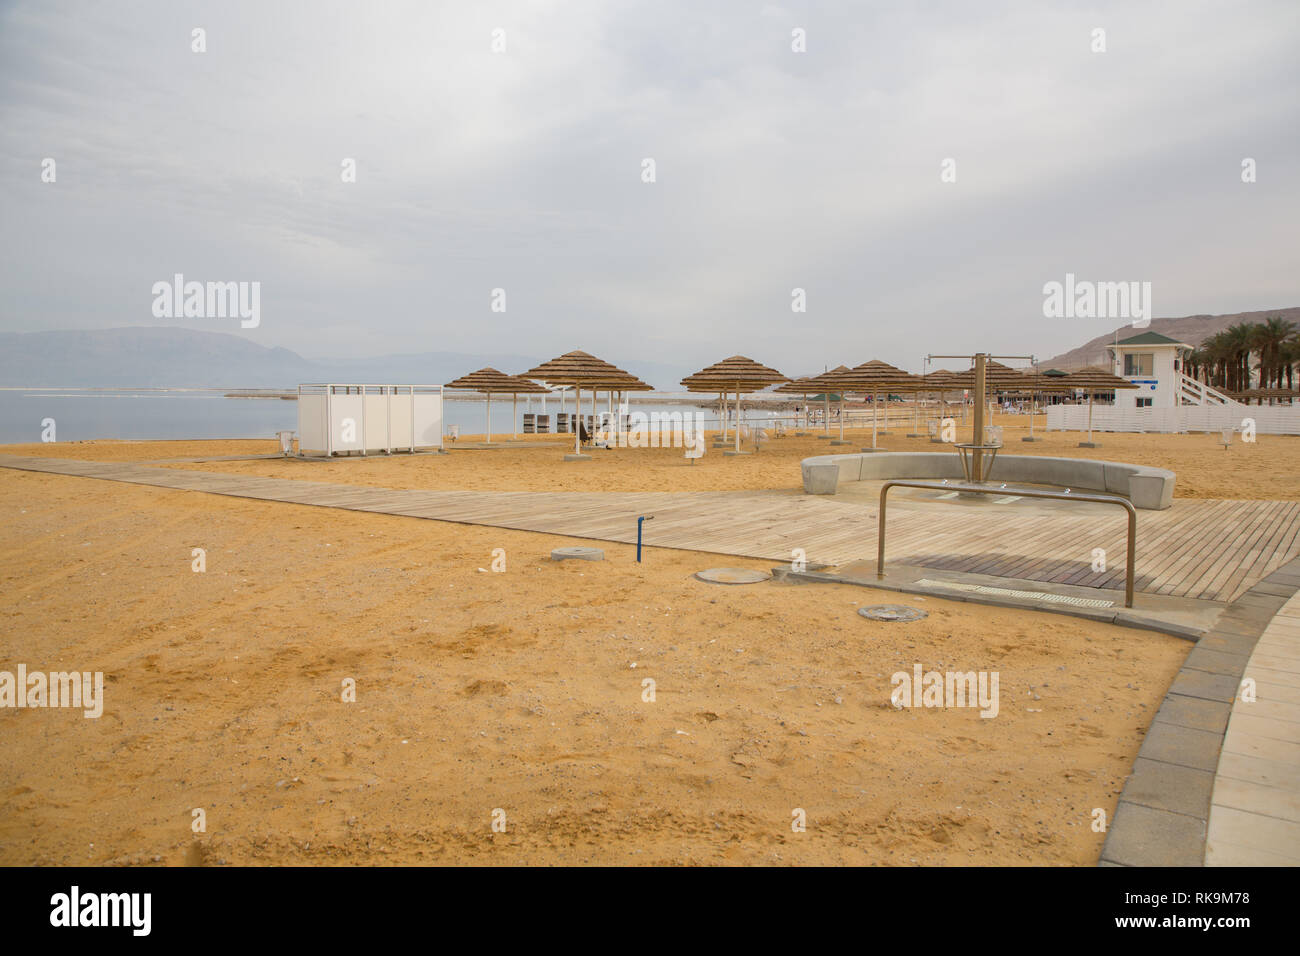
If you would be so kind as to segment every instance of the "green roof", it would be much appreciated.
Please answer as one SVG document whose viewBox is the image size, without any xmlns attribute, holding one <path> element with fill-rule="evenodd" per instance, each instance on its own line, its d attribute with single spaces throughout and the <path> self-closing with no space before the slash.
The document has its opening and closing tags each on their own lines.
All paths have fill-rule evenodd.
<svg viewBox="0 0 1300 956">
<path fill-rule="evenodd" d="M 1178 345 L 1186 347 L 1187 344 L 1156 332 L 1145 332 L 1135 336 L 1119 341 L 1117 345 Z"/>
</svg>

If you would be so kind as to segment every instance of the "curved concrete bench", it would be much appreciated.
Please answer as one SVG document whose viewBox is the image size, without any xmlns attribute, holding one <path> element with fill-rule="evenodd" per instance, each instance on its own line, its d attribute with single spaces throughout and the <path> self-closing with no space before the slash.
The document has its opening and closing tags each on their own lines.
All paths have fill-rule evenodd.
<svg viewBox="0 0 1300 956">
<path fill-rule="evenodd" d="M 999 454 L 992 468 L 990 480 L 1050 485 L 1099 491 L 1127 496 L 1137 509 L 1162 510 L 1171 507 L 1176 475 L 1172 471 L 1128 463 L 1056 457 L 1004 455 Z M 964 479 L 960 459 L 956 453 L 895 452 L 816 456 L 801 461 L 804 491 L 810 494 L 834 494 L 839 482 L 898 478 L 930 479 L 935 478 Z"/>
</svg>

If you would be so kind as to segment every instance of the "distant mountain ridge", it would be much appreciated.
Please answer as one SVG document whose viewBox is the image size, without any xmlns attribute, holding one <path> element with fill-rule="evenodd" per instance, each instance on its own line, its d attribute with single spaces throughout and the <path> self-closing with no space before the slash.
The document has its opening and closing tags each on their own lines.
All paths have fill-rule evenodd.
<svg viewBox="0 0 1300 956">
<path fill-rule="evenodd" d="M 143 326 L 95 330 L 67 330 L 19 333 L 0 332 L 0 386 L 107 386 L 257 388 L 288 388 L 310 382 L 421 384 L 443 384 L 486 365 L 510 374 L 517 374 L 550 358 L 518 355 L 435 352 L 346 359 L 309 360 L 286 348 L 262 346 L 238 335 L 173 327 Z M 660 389 L 678 389 L 678 380 L 691 371 L 654 363 L 631 361 L 618 364 Z"/>
<path fill-rule="evenodd" d="M 1096 337 L 1085 344 L 1055 357 L 1040 361 L 1040 369 L 1058 368 L 1066 371 L 1088 365 L 1107 364 L 1106 346 L 1115 342 L 1116 335 L 1122 340 L 1145 331 L 1154 331 L 1194 346 L 1220 331 L 1240 322 L 1255 323 L 1276 316 L 1300 326 L 1300 307 L 1286 308 L 1218 315 L 1197 315 L 1178 318 L 1155 318 L 1147 329 L 1138 329 L 1126 324 L 1111 332 Z"/>
</svg>

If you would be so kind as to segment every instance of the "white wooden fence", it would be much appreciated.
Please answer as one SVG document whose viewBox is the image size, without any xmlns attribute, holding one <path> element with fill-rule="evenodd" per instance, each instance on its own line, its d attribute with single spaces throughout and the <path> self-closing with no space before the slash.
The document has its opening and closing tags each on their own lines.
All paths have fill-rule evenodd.
<svg viewBox="0 0 1300 956">
<path fill-rule="evenodd" d="M 1267 434 L 1300 435 L 1300 405 L 1284 406 L 1249 406 L 1238 403 L 1227 405 L 1184 406 L 1173 408 L 1120 408 L 1094 405 L 1092 409 L 1092 427 L 1095 432 L 1156 432 L 1160 433 L 1217 432 L 1227 427 L 1242 428 L 1244 419 L 1254 419 L 1256 433 Z M 1047 409 L 1047 430 L 1088 431 L 1089 411 L 1088 405 L 1054 405 Z"/>
</svg>

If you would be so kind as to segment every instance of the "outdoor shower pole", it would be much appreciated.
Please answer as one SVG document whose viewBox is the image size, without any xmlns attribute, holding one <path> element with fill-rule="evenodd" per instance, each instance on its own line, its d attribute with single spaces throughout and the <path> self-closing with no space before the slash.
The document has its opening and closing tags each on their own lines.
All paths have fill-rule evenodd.
<svg viewBox="0 0 1300 956">
<path fill-rule="evenodd" d="M 975 371 L 973 387 L 974 410 L 973 433 L 972 443 L 977 447 L 971 448 L 971 482 L 977 484 L 983 480 L 983 472 L 982 451 L 979 446 L 983 444 L 983 439 L 985 408 L 985 382 L 987 353 L 976 353 L 975 358 Z"/>
</svg>

